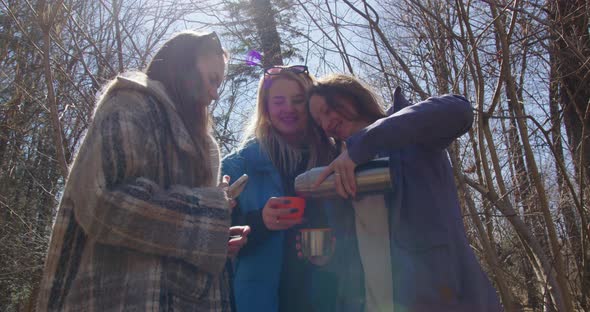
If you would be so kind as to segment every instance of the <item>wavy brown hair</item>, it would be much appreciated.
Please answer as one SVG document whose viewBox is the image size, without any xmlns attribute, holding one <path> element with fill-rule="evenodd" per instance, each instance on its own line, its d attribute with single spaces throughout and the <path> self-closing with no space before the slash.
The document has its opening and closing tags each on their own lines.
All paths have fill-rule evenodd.
<svg viewBox="0 0 590 312">
<path fill-rule="evenodd" d="M 313 87 L 308 92 L 308 101 L 307 105 L 309 110 L 309 100 L 313 95 L 322 96 L 326 100 L 326 104 L 333 110 L 339 113 L 345 118 L 352 121 L 359 120 L 364 120 L 371 123 L 386 116 L 380 97 L 367 85 L 358 79 L 352 76 L 344 74 L 330 74 L 317 80 Z M 352 102 L 355 112 L 346 109 L 339 99 L 346 98 Z"/>
</svg>

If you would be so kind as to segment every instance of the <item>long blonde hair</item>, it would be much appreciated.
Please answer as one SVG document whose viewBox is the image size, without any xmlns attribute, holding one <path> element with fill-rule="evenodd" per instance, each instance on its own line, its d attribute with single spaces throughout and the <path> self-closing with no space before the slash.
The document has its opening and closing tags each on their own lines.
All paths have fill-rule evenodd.
<svg viewBox="0 0 590 312">
<path fill-rule="evenodd" d="M 264 75 L 260 80 L 258 85 L 256 114 L 252 118 L 247 128 L 245 137 L 242 146 L 253 138 L 258 139 L 262 148 L 269 156 L 274 166 L 282 173 L 294 174 L 303 159 L 305 149 L 291 146 L 285 141 L 271 123 L 268 111 L 268 99 L 271 82 L 281 79 L 291 80 L 297 82 L 305 95 L 310 90 L 316 80 L 309 73 L 296 73 L 283 69 L 280 73 L 271 75 Z M 306 167 L 307 169 L 326 164 L 335 154 L 333 145 L 330 141 L 316 125 L 308 117 L 308 121 L 304 134 L 303 132 L 304 141 L 309 144 L 309 159 Z"/>
</svg>

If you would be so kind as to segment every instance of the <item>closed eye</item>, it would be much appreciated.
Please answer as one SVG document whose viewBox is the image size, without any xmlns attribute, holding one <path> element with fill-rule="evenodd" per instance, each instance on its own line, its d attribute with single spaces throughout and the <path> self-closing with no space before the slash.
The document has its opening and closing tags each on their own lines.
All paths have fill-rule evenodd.
<svg viewBox="0 0 590 312">
<path fill-rule="evenodd" d="M 292 103 L 297 104 L 304 104 L 305 102 L 306 101 L 302 98 L 295 98 L 297 99 L 292 99 Z"/>
<path fill-rule="evenodd" d="M 276 105 L 280 105 L 285 103 L 286 99 L 285 98 L 281 96 L 276 96 L 278 97 L 273 97 L 272 100 L 272 104 Z"/>
</svg>

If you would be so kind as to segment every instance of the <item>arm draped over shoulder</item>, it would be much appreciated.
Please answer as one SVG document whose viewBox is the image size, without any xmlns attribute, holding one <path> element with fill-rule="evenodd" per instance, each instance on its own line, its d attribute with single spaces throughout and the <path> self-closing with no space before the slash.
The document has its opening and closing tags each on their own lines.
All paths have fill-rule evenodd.
<svg viewBox="0 0 590 312">
<path fill-rule="evenodd" d="M 365 163 L 373 158 L 378 152 L 390 149 L 401 148 L 413 144 L 417 144 L 432 148 L 445 149 L 451 142 L 465 133 L 471 128 L 473 121 L 473 112 L 470 102 L 460 95 L 444 95 L 439 97 L 432 97 L 424 101 L 406 107 L 386 117 L 379 119 L 369 126 L 356 133 L 347 140 L 347 145 L 350 157 L 357 164 Z"/>
</svg>

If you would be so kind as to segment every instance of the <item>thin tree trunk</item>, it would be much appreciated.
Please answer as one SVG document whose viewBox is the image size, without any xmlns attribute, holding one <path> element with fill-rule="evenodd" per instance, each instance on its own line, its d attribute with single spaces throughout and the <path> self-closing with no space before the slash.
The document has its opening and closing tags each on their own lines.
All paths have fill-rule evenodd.
<svg viewBox="0 0 590 312">
<path fill-rule="evenodd" d="M 574 264 L 577 269 L 579 283 L 582 290 L 583 276 L 583 264 L 584 258 L 580 230 L 577 224 L 571 196 L 569 194 L 565 181 L 567 178 L 561 170 L 558 164 L 565 164 L 564 160 L 561 127 L 561 119 L 558 105 L 559 97 L 559 82 L 556 71 L 557 69 L 556 56 L 550 52 L 550 62 L 551 66 L 550 77 L 550 85 L 549 102 L 551 118 L 551 130 L 552 142 L 555 152 L 557 179 L 560 197 L 559 206 L 562 213 L 567 235 L 567 240 L 570 244 L 574 258 Z M 582 294 L 581 299 L 582 308 L 587 308 L 586 296 Z"/>
<path fill-rule="evenodd" d="M 588 113 L 590 102 L 590 34 L 588 28 L 590 14 L 587 0 L 548 0 L 550 22 L 550 29 L 555 48 L 552 52 L 556 58 L 557 65 L 556 70 L 559 76 L 561 89 L 561 102 L 564 112 L 565 125 L 568 133 L 568 137 L 577 159 L 574 163 L 578 171 L 585 179 L 586 183 L 590 183 L 590 156 L 590 149 L 586 148 L 590 145 L 590 137 L 584 129 L 590 127 L 590 117 Z"/>
<path fill-rule="evenodd" d="M 551 215 L 544 185 L 540 175 L 528 137 L 528 131 L 525 120 L 521 118 L 517 118 L 518 127 L 523 145 L 527 165 L 531 179 L 538 195 L 537 200 L 546 223 L 556 276 L 559 288 L 552 292 L 555 303 L 560 311 L 573 311 L 573 299 L 567 281 L 566 274 L 558 238 L 556 232 L 555 226 Z M 504 74 L 504 82 L 509 96 L 509 100 L 515 109 L 517 117 L 525 116 L 524 109 L 518 99 L 515 84 L 512 75 L 509 61 L 510 55 L 509 41 L 502 22 L 498 17 L 497 8 L 494 2 L 489 2 L 501 48 L 503 58 L 502 63 L 502 71 Z"/>
<path fill-rule="evenodd" d="M 476 230 L 483 249 L 485 258 L 492 272 L 492 277 L 498 288 L 503 305 L 506 312 L 516 311 L 515 306 L 514 307 L 515 301 L 511 291 L 507 283 L 507 278 L 502 270 L 499 262 L 497 253 L 494 247 L 494 243 L 488 237 L 480 219 L 471 195 L 467 188 L 465 181 L 461 178 L 460 163 L 457 151 L 457 144 L 456 142 L 448 149 L 460 196 L 464 201 L 468 209 L 469 214 Z"/>
<path fill-rule="evenodd" d="M 122 42 L 120 26 L 120 11 L 122 3 L 117 0 L 113 0 L 112 4 L 113 8 L 113 17 L 115 25 L 115 32 L 117 48 L 118 64 L 118 69 L 120 73 L 124 71 L 123 54 L 122 46 Z"/>
<path fill-rule="evenodd" d="M 532 230 L 547 254 L 551 253 L 548 244 L 545 231 L 545 225 L 542 217 L 537 214 L 538 210 L 534 199 L 535 197 L 534 188 L 530 180 L 525 163 L 524 154 L 520 140 L 514 109 L 511 101 L 508 101 L 508 109 L 510 130 L 508 132 L 509 136 L 508 147 L 515 170 L 512 178 L 517 189 L 515 195 L 516 203 L 521 203 L 523 208 L 523 218 Z M 521 55 L 521 65 L 517 91 L 517 98 L 522 99 L 523 95 L 525 75 L 527 67 L 527 57 L 529 54 L 529 37 L 522 42 Z M 534 283 L 528 282 L 528 286 L 527 293 L 533 309 L 538 309 L 542 303 L 534 286 Z M 522 24 L 521 27 L 526 28 L 526 20 L 517 19 L 513 17 L 511 20 L 510 33 L 513 32 L 516 23 Z M 551 306 L 551 297 L 546 286 L 539 289 L 544 296 L 548 300 L 544 300 L 546 306 Z M 539 280 L 539 285 L 545 285 L 544 280 Z M 501 49 L 498 39 L 496 41 L 499 51 Z M 525 275 L 532 276 L 532 272 L 525 272 Z M 526 270 L 533 267 L 529 265 L 523 268 Z M 500 67 L 502 66 L 502 62 L 500 62 Z M 503 89 L 507 92 L 507 88 Z"/>
<path fill-rule="evenodd" d="M 527 178 L 526 169 L 524 163 L 522 151 L 515 124 L 512 118 L 508 124 L 508 129 L 503 121 L 501 122 L 503 133 L 507 134 L 506 142 L 509 154 L 510 172 L 515 190 L 513 193 L 515 203 L 521 205 L 524 217 L 526 223 L 526 216 L 531 210 L 529 205 L 531 196 L 528 190 L 530 184 Z M 526 290 L 528 301 L 528 305 L 535 311 L 539 310 L 541 306 L 541 301 L 538 295 L 539 293 L 537 285 L 543 285 L 546 281 L 536 278 L 542 276 L 533 271 L 536 268 L 530 263 L 528 258 L 522 259 L 525 280 Z"/>
<path fill-rule="evenodd" d="M 64 179 L 68 177 L 68 168 L 65 156 L 63 136 L 54 89 L 51 65 L 50 53 L 51 49 L 51 29 L 53 26 L 53 22 L 57 12 L 63 2 L 63 0 L 54 6 L 45 5 L 39 6 L 44 9 L 41 19 L 41 26 L 43 33 L 43 57 L 44 73 L 47 91 L 47 101 L 50 111 L 51 125 L 53 130 L 52 133 L 58 164 L 61 174 Z M 50 11 L 52 7 L 56 11 Z"/>
<path fill-rule="evenodd" d="M 280 37 L 278 33 L 275 17 L 275 11 L 272 7 L 270 0 L 251 0 L 256 26 L 261 44 L 261 48 L 263 56 L 262 61 L 262 65 L 266 68 L 276 65 L 283 65 Z"/>
<path fill-rule="evenodd" d="M 563 119 L 569 143 L 573 151 L 574 164 L 577 173 L 580 201 L 583 204 L 588 201 L 583 198 L 590 196 L 590 104 L 590 33 L 588 26 L 590 15 L 588 1 L 582 0 L 553 0 L 547 2 L 549 9 L 549 30 L 552 35 L 552 43 L 550 53 L 555 59 L 555 75 L 559 82 L 559 97 L 563 112 Z M 581 304 L 584 309 L 590 309 L 590 225 L 586 222 L 588 214 L 587 208 L 580 211 L 582 222 L 581 226 L 580 245 L 582 259 L 579 263 L 581 268 Z"/>
</svg>

